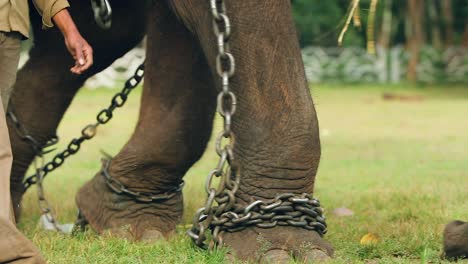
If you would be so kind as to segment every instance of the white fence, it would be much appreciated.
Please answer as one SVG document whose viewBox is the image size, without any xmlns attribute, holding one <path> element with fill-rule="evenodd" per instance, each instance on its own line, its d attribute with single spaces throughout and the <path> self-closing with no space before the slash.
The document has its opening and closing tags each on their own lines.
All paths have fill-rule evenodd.
<svg viewBox="0 0 468 264">
<path fill-rule="evenodd" d="M 302 50 L 307 78 L 311 82 L 317 83 L 324 82 L 345 82 L 358 83 L 362 82 L 383 83 L 398 83 L 405 80 L 406 69 L 409 55 L 402 47 L 398 46 L 387 50 L 378 47 L 376 55 L 371 55 L 361 48 L 338 48 L 308 47 Z M 458 83 L 468 83 L 468 50 L 460 47 L 454 47 L 441 52 L 429 47 L 424 47 L 421 52 L 421 59 L 417 69 L 418 81 L 425 83 L 445 82 Z M 143 46 L 132 50 L 105 70 L 91 78 L 87 81 L 86 86 L 91 89 L 102 87 L 111 88 L 117 88 L 125 80 L 131 76 L 140 63 L 144 60 L 145 52 Z M 22 56 L 21 65 L 25 62 L 28 56 Z"/>
<path fill-rule="evenodd" d="M 387 50 L 378 47 L 376 55 L 369 55 L 364 48 L 333 48 L 311 47 L 303 49 L 303 56 L 307 77 L 312 82 L 367 82 L 390 83 L 398 83 L 405 80 L 405 78 L 409 55 L 400 45 Z M 418 81 L 425 83 L 443 82 L 468 83 L 468 49 L 459 47 L 453 47 L 441 52 L 431 47 L 423 47 L 421 51 L 420 62 L 417 68 L 417 75 Z"/>
</svg>

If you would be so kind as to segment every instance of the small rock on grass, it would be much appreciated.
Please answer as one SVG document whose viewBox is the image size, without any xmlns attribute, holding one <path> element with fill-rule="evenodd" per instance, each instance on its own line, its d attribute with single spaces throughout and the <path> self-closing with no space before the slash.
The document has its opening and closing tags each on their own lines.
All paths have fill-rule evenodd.
<svg viewBox="0 0 468 264">
<path fill-rule="evenodd" d="M 377 234 L 369 233 L 368 233 L 361 238 L 360 243 L 362 245 L 368 246 L 370 245 L 374 245 L 378 243 L 379 241 L 379 236 Z"/>
<path fill-rule="evenodd" d="M 333 214 L 339 217 L 352 216 L 354 215 L 354 212 L 351 210 L 347 208 L 341 207 L 343 208 L 337 208 L 333 210 Z"/>
</svg>

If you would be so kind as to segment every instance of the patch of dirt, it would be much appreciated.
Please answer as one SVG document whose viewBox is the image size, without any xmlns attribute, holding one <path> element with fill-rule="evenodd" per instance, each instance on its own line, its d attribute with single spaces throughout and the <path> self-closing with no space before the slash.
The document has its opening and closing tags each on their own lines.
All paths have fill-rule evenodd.
<svg viewBox="0 0 468 264">
<path fill-rule="evenodd" d="M 417 95 L 399 94 L 387 92 L 384 92 L 382 95 L 382 99 L 385 101 L 398 101 L 413 102 L 417 102 L 424 101 L 425 99 L 425 97 L 421 95 Z"/>
</svg>

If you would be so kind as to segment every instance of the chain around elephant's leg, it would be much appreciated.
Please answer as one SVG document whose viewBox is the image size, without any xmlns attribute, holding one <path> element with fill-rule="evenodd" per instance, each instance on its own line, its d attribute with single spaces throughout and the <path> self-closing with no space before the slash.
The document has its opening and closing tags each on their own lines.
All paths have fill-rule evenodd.
<svg viewBox="0 0 468 264">
<path fill-rule="evenodd" d="M 180 191 L 183 177 L 188 169 L 201 157 L 210 136 L 213 116 L 215 109 L 215 90 L 209 74 L 203 54 L 190 33 L 169 10 L 165 1 L 157 1 L 150 7 L 152 16 L 149 20 L 144 87 L 140 115 L 136 129 L 130 140 L 112 160 L 105 162 L 103 169 L 93 179 L 80 189 L 76 199 L 80 211 L 92 228 L 101 233 L 108 233 L 136 240 L 152 240 L 170 236 L 175 230 L 176 226 L 181 220 L 183 209 L 182 195 Z"/>
<path fill-rule="evenodd" d="M 230 86 L 237 99 L 237 110 L 231 126 L 235 139 L 235 145 L 229 157 L 234 157 L 240 172 L 238 188 L 225 188 L 233 192 L 235 197 L 228 197 L 228 203 L 222 198 L 209 198 L 206 206 L 198 211 L 200 221 L 209 221 L 208 227 L 213 229 L 214 242 L 228 246 L 240 258 L 264 261 L 277 260 L 289 261 L 291 255 L 298 260 L 314 261 L 326 259 L 333 254 L 332 248 L 321 236 L 324 230 L 322 212 L 317 201 L 311 198 L 320 156 L 320 145 L 317 118 L 306 80 L 296 33 L 292 19 L 290 1 L 284 0 L 264 1 L 261 5 L 255 0 L 235 1 L 214 1 L 211 8 L 203 1 L 194 1 L 190 4 L 172 0 L 175 11 L 199 39 L 215 76 L 218 69 L 231 65 L 231 54 L 236 60 L 235 75 L 229 79 Z M 230 31 L 229 38 L 230 54 L 225 54 L 226 39 L 220 32 Z M 202 225 L 190 235 L 199 242 L 200 230 L 207 226 Z M 217 82 L 220 91 L 225 91 L 226 77 Z M 221 24 L 214 35 L 212 17 Z M 212 199 L 219 203 L 219 207 L 211 207 Z M 231 177 L 231 187 L 238 177 Z M 225 231 L 220 241 L 219 231 Z M 219 58 L 226 60 L 219 64 Z"/>
</svg>

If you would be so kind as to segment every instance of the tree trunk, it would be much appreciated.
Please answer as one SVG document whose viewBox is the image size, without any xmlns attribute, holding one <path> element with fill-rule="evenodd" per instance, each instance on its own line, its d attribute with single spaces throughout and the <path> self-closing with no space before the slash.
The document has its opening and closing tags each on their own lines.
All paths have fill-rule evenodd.
<svg viewBox="0 0 468 264">
<path fill-rule="evenodd" d="M 419 62 L 421 46 L 424 44 L 424 31 L 423 27 L 424 5 L 424 0 L 408 0 L 408 16 L 407 16 L 409 28 L 409 35 L 407 41 L 410 54 L 410 57 L 407 70 L 407 77 L 408 81 L 413 82 L 417 81 L 417 66 Z"/>
<path fill-rule="evenodd" d="M 462 46 L 466 48 L 468 48 L 468 22 L 465 23 L 465 28 L 462 39 Z"/>
<path fill-rule="evenodd" d="M 443 46 L 441 33 L 439 20 L 440 22 L 440 16 L 438 11 L 437 4 L 435 0 L 428 0 L 428 12 L 430 21 L 431 33 L 431 40 L 433 47 L 440 50 Z"/>
<path fill-rule="evenodd" d="M 454 19 L 452 5 L 452 0 L 441 0 L 441 9 L 443 18 L 443 22 L 445 30 L 445 42 L 444 44 L 446 48 L 452 46 L 454 43 L 454 27 L 453 29 Z"/>
<path fill-rule="evenodd" d="M 379 46 L 384 47 L 382 48 L 388 49 L 390 46 L 391 37 L 392 23 L 392 0 L 386 0 L 385 2 L 383 16 L 382 26 L 379 39 Z"/>
</svg>

